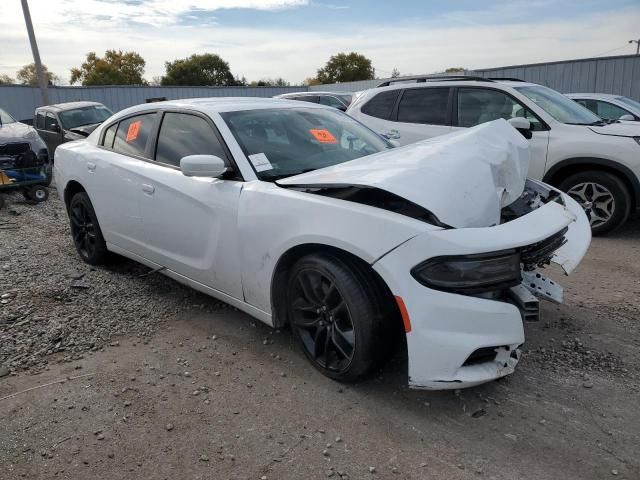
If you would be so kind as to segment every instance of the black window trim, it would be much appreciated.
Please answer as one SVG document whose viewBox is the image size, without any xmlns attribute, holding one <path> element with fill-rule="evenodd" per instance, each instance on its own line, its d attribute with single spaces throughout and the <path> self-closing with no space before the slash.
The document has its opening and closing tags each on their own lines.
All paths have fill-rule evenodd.
<svg viewBox="0 0 640 480">
<path fill-rule="evenodd" d="M 497 91 L 504 94 L 509 97 L 517 103 L 521 105 L 533 115 L 540 123 L 543 128 L 534 131 L 550 131 L 551 129 L 549 125 L 536 113 L 524 103 L 509 92 L 499 88 L 495 88 L 491 86 L 465 85 L 451 87 L 454 91 L 453 97 L 454 101 L 452 102 L 451 117 L 452 122 L 451 126 L 459 128 L 471 128 L 469 127 L 460 127 L 458 124 L 458 93 L 459 89 L 476 89 Z"/>
<path fill-rule="evenodd" d="M 45 123 L 43 129 L 44 131 L 56 134 L 60 133 L 53 130 L 50 130 L 46 128 L 46 117 L 49 115 L 54 118 L 55 121 L 58 126 L 62 129 L 62 125 L 59 119 L 57 114 L 53 111 L 49 110 L 45 110 Z"/>
<path fill-rule="evenodd" d="M 367 116 L 378 119 L 388 121 L 397 121 L 397 107 L 398 107 L 402 92 L 402 89 L 390 89 L 377 93 L 367 100 L 360 108 L 361 113 Z M 395 92 L 396 96 L 390 114 L 387 118 L 379 117 L 370 114 L 363 111 L 364 108 L 376 98 L 381 95 L 390 92 Z"/>
<path fill-rule="evenodd" d="M 164 167 L 180 170 L 180 167 L 155 160 L 157 149 L 159 133 L 166 113 L 171 113 L 192 115 L 201 118 L 207 122 L 213 131 L 222 148 L 224 154 L 226 158 L 222 158 L 231 166 L 231 171 L 227 172 L 223 178 L 227 180 L 245 181 L 232 154 L 226 142 L 213 121 L 209 116 L 199 111 L 185 108 L 169 108 L 160 110 L 161 116 L 156 128 L 150 137 L 153 147 L 153 154 L 151 160 L 153 163 Z"/>
<path fill-rule="evenodd" d="M 100 133 L 99 141 L 97 143 L 97 147 L 111 152 L 120 155 L 145 161 L 154 161 L 147 157 L 135 154 L 127 154 L 116 151 L 112 148 L 115 141 L 115 136 L 111 148 L 106 147 L 103 145 L 106 132 L 109 128 L 115 124 L 117 124 L 116 129 L 116 137 L 119 128 L 119 124 L 124 121 L 131 118 L 151 114 L 157 114 L 162 112 L 159 110 L 143 110 L 120 118 L 103 127 Z M 150 145 L 158 126 L 158 119 L 161 115 L 158 115 L 155 120 L 155 124 L 152 126 L 147 143 L 143 152 L 143 155 L 149 155 Z"/>
<path fill-rule="evenodd" d="M 224 176 L 224 180 L 246 181 L 245 180 L 227 144 L 212 119 L 207 115 L 199 111 L 183 108 L 168 108 L 164 109 L 143 110 L 117 119 L 102 127 L 96 147 L 117 154 L 147 162 L 164 167 L 179 170 L 181 169 L 176 166 L 155 161 L 155 154 L 157 147 L 157 140 L 161 124 L 164 117 L 164 113 L 183 113 L 192 114 L 201 117 L 213 128 L 214 132 L 221 144 L 224 152 L 228 160 L 232 167 L 232 171 L 228 172 L 230 177 Z M 133 117 L 141 116 L 147 114 L 158 114 L 149 136 L 144 152 L 145 156 L 125 154 L 113 150 L 113 143 L 111 149 L 103 145 L 106 132 L 111 126 L 116 125 L 116 134 L 121 122 Z"/>
<path fill-rule="evenodd" d="M 411 88 L 404 88 L 397 97 L 391 115 L 391 121 L 399 123 L 403 123 L 419 125 L 448 126 L 452 126 L 452 113 L 453 93 L 454 87 L 450 86 L 437 85 L 431 86 L 422 86 Z M 406 92 L 410 90 L 423 90 L 425 89 L 449 89 L 445 117 L 445 123 L 441 124 L 410 122 L 399 122 L 398 117 L 399 105 Z"/>
</svg>

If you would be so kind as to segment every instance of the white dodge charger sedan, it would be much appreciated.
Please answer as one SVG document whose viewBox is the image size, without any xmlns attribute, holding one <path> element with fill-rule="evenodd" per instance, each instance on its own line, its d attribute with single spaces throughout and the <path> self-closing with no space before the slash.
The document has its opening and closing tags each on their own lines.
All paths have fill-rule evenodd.
<svg viewBox="0 0 640 480">
<path fill-rule="evenodd" d="M 411 387 L 433 389 L 458 388 L 484 383 L 513 372 L 524 340 L 523 319 L 537 319 L 539 297 L 561 302 L 563 289 L 538 271 L 553 261 L 570 273 L 582 259 L 591 241 L 589 223 L 581 207 L 568 196 L 544 184 L 526 179 L 529 154 L 528 141 L 503 119 L 402 148 L 393 148 L 387 141 L 340 111 L 319 105 L 276 99 L 219 98 L 154 103 L 128 108 L 107 120 L 85 140 L 63 144 L 56 152 L 55 179 L 69 215 L 73 240 L 80 257 L 90 265 L 106 261 L 111 252 L 136 260 L 176 280 L 222 300 L 275 327 L 289 325 L 311 363 L 324 374 L 339 381 L 356 381 L 384 361 L 396 334 L 406 336 Z"/>
</svg>

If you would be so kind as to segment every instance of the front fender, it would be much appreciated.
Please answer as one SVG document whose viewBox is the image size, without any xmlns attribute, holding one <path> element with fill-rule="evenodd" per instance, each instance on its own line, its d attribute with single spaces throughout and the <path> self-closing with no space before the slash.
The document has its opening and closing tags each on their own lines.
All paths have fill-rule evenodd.
<svg viewBox="0 0 640 480">
<path fill-rule="evenodd" d="M 439 229 L 423 222 L 377 208 L 346 201 L 287 189 L 268 182 L 255 181 L 246 183 L 241 193 L 238 216 L 238 227 L 240 242 L 243 294 L 246 302 L 266 312 L 271 312 L 271 284 L 275 268 L 280 258 L 290 249 L 300 245 L 317 244 L 333 247 L 346 251 L 371 264 L 402 243 L 425 231 Z"/>
</svg>

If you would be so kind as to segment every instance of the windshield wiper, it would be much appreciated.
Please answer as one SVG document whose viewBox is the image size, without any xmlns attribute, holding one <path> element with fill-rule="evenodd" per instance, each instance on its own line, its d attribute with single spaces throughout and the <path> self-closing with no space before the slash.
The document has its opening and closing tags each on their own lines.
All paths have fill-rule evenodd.
<svg viewBox="0 0 640 480">
<path fill-rule="evenodd" d="M 262 180 L 269 181 L 276 181 L 285 178 L 302 174 L 317 170 L 316 168 L 310 168 L 308 169 L 303 170 L 296 172 L 292 172 L 280 174 L 279 175 L 267 176 L 263 177 Z"/>
</svg>

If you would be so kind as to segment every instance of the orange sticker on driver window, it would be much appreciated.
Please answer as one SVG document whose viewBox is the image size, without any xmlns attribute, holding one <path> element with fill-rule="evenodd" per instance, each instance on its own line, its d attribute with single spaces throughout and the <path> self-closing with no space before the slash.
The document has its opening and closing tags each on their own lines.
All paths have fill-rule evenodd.
<svg viewBox="0 0 640 480">
<path fill-rule="evenodd" d="M 129 125 L 126 138 L 126 142 L 130 142 L 136 140 L 138 137 L 141 125 L 141 121 L 139 120 L 134 122 Z"/>
<path fill-rule="evenodd" d="M 321 143 L 333 144 L 337 143 L 337 139 L 333 136 L 331 132 L 325 129 L 310 129 L 309 132 L 313 135 L 315 139 Z"/>
</svg>

